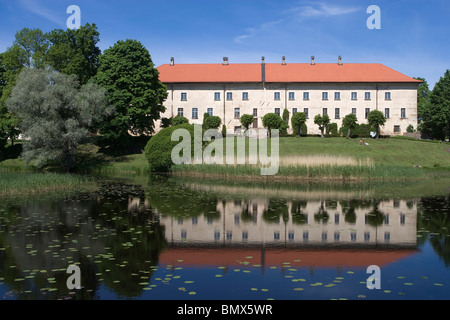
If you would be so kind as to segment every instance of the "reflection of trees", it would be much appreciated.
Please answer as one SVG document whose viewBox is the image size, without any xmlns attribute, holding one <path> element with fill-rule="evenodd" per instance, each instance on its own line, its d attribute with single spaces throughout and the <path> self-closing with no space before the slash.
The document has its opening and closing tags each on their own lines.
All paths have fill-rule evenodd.
<svg viewBox="0 0 450 320">
<path fill-rule="evenodd" d="M 318 210 L 314 215 L 314 220 L 318 223 L 322 222 L 323 223 L 327 223 L 329 219 L 329 215 L 327 211 L 325 210 L 324 201 L 321 201 L 321 204 Z"/>
<path fill-rule="evenodd" d="M 151 266 L 158 265 L 158 258 L 166 240 L 158 223 L 153 223 L 153 212 L 149 209 L 128 212 L 129 197 L 145 200 L 142 188 L 111 182 L 102 187 L 100 193 L 81 195 L 73 199 L 61 200 L 38 201 L 27 204 L 1 207 L 0 228 L 0 251 L 0 279 L 19 295 L 19 299 L 55 299 L 69 297 L 76 299 L 94 299 L 101 280 L 120 296 L 131 297 L 140 296 L 142 288 L 143 276 L 150 280 L 152 271 Z M 65 271 L 69 265 L 74 263 L 80 265 L 82 289 L 70 293 L 66 285 L 68 276 Z"/>
<path fill-rule="evenodd" d="M 181 217 L 196 217 L 203 214 L 206 217 L 214 219 L 219 219 L 220 215 L 217 210 L 218 198 L 205 192 L 200 192 L 188 188 L 181 184 L 166 180 L 159 180 L 155 181 L 151 181 L 146 189 L 146 197 L 152 206 L 164 214 Z"/>
<path fill-rule="evenodd" d="M 379 209 L 379 201 L 377 200 L 375 200 L 373 204 L 372 209 L 368 214 L 367 221 L 370 226 L 374 227 L 381 226 L 383 223 L 385 214 Z"/>
<path fill-rule="evenodd" d="M 448 216 L 450 212 L 450 196 L 445 197 L 431 198 L 422 198 L 419 206 L 420 210 L 419 209 L 418 229 L 422 231 L 422 237 L 419 239 L 422 243 L 429 239 L 431 245 L 440 258 L 442 258 L 446 266 L 450 266 L 450 219 Z"/>
<path fill-rule="evenodd" d="M 294 201 L 293 200 L 291 209 L 292 221 L 295 224 L 303 225 L 308 223 L 308 219 L 307 218 L 308 214 L 301 210 L 305 209 L 307 205 L 307 201 L 297 200 L 299 201 Z"/>
<path fill-rule="evenodd" d="M 262 215 L 264 220 L 265 221 L 269 223 L 279 223 L 280 221 L 280 217 L 282 218 L 284 222 L 288 222 L 289 216 L 287 201 L 283 199 L 270 199 L 269 202 L 268 207 L 264 210 Z"/>
</svg>

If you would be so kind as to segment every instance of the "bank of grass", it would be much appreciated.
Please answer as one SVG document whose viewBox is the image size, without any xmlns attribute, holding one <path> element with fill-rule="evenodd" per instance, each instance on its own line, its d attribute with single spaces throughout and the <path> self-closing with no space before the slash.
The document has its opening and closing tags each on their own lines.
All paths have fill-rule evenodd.
<svg viewBox="0 0 450 320">
<path fill-rule="evenodd" d="M 78 192 L 84 192 L 96 190 L 96 185 L 94 181 L 89 178 L 77 175 L 70 174 L 48 173 L 26 172 L 0 172 L 0 199 L 9 198 L 25 198 L 31 196 L 42 196 L 67 195 Z"/>
<path fill-rule="evenodd" d="M 423 179 L 438 175 L 450 176 L 450 143 L 424 143 L 420 141 L 414 141 L 398 139 L 366 139 L 367 145 L 360 145 L 360 139 L 330 138 L 321 139 L 314 137 L 301 138 L 293 137 L 280 138 L 280 167 L 277 175 L 272 177 L 261 176 L 261 166 L 249 165 L 179 165 L 173 167 L 173 173 L 178 176 L 195 177 L 209 177 L 233 179 L 294 180 L 346 180 L 350 181 L 373 180 L 385 181 L 400 180 L 412 180 Z"/>
</svg>

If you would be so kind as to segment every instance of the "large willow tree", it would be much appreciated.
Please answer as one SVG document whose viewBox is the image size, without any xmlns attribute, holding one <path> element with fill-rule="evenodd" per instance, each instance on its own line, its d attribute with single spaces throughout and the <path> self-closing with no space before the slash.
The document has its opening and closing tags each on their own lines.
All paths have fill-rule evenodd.
<svg viewBox="0 0 450 320">
<path fill-rule="evenodd" d="M 92 83 L 81 86 L 75 75 L 68 76 L 48 69 L 25 69 L 19 74 L 16 84 L 12 90 L 11 96 L 7 101 L 7 106 L 10 112 L 17 114 L 21 120 L 19 126 L 24 136 L 30 139 L 24 145 L 23 156 L 28 163 L 32 161 L 35 166 L 42 168 L 47 166 L 58 167 L 67 171 L 74 169 L 76 161 L 77 148 L 91 132 L 95 132 L 103 119 L 112 112 L 106 101 L 105 90 Z"/>
</svg>

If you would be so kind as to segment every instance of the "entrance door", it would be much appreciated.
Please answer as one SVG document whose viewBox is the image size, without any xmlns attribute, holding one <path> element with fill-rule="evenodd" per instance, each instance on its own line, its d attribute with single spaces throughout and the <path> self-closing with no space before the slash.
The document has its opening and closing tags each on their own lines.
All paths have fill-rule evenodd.
<svg viewBox="0 0 450 320">
<path fill-rule="evenodd" d="M 258 118 L 254 118 L 253 127 L 255 129 L 259 128 L 258 127 Z"/>
</svg>

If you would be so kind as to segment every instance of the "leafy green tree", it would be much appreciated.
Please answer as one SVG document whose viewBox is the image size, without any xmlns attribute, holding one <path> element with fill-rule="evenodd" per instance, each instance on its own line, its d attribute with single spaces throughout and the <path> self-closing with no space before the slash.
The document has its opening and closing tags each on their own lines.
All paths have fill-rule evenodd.
<svg viewBox="0 0 450 320">
<path fill-rule="evenodd" d="M 184 123 L 189 123 L 189 120 L 185 117 L 177 115 L 178 116 L 176 116 L 172 119 L 171 124 L 173 126 L 177 126 Z"/>
<path fill-rule="evenodd" d="M 358 120 L 355 114 L 351 113 L 347 115 L 346 115 L 343 120 L 343 126 L 347 128 L 348 130 L 347 134 L 347 138 L 350 138 L 352 131 L 352 130 L 356 128 Z"/>
<path fill-rule="evenodd" d="M 13 47 L 15 47 L 20 51 L 16 53 L 18 58 L 22 63 L 24 67 L 33 68 L 41 68 L 45 66 L 44 59 L 48 49 L 49 45 L 45 34 L 39 29 L 34 29 L 24 28 L 16 33 L 14 42 L 13 43 Z"/>
<path fill-rule="evenodd" d="M 220 126 L 222 122 L 220 118 L 221 117 L 215 116 L 207 116 L 209 117 L 205 117 L 204 120 L 203 126 L 204 130 L 214 129 L 218 129 Z"/>
<path fill-rule="evenodd" d="M 282 119 L 288 124 L 289 124 L 289 120 L 290 114 L 287 108 L 285 108 L 283 112 Z"/>
<path fill-rule="evenodd" d="M 262 120 L 263 126 L 268 129 L 269 138 L 270 136 L 271 138 L 272 134 L 271 130 L 276 129 L 278 129 L 279 130 L 283 124 L 283 120 L 282 119 L 278 114 L 274 113 L 269 113 L 265 115 Z"/>
<path fill-rule="evenodd" d="M 326 114 L 322 116 L 323 115 L 317 114 L 314 119 L 314 123 L 319 126 L 319 130 L 321 131 L 321 137 L 324 138 L 324 131 L 326 128 L 326 126 L 330 123 L 330 119 L 328 115 Z"/>
<path fill-rule="evenodd" d="M 46 69 L 24 69 L 19 75 L 17 82 L 7 103 L 8 110 L 21 118 L 20 128 L 25 136 L 31 138 L 24 146 L 23 156 L 27 162 L 34 161 L 37 167 L 55 166 L 68 171 L 74 169 L 76 162 L 76 155 L 79 144 L 88 137 L 90 132 L 94 132 L 106 115 L 112 111 L 108 108 L 104 90 L 92 83 L 80 87 L 79 83 L 75 76 L 68 76 Z"/>
<path fill-rule="evenodd" d="M 293 128 L 296 129 L 297 129 L 298 135 L 300 137 L 302 133 L 302 128 L 305 124 L 307 120 L 306 115 L 304 112 L 297 112 L 292 116 L 291 123 Z"/>
<path fill-rule="evenodd" d="M 423 118 L 424 114 L 429 107 L 430 103 L 430 99 L 431 91 L 427 82 L 424 78 L 418 77 L 417 76 L 416 80 L 420 80 L 423 82 L 419 84 L 417 92 L 418 104 L 418 118 L 419 122 L 421 122 Z"/>
<path fill-rule="evenodd" d="M 189 131 L 191 138 L 191 151 L 194 152 L 194 125 L 184 123 L 180 125 L 167 128 L 165 128 L 152 137 L 145 148 L 145 154 L 146 158 L 149 163 L 150 171 L 156 173 L 162 173 L 169 172 L 174 164 L 172 160 L 172 152 L 173 148 L 179 144 L 179 141 L 172 141 L 172 135 L 175 130 L 180 129 L 185 129 Z"/>
<path fill-rule="evenodd" d="M 105 122 L 101 129 L 101 133 L 109 145 L 127 145 L 130 136 L 129 132 L 136 135 L 149 134 L 154 133 L 154 122 L 160 119 L 160 114 L 166 110 L 163 104 L 168 95 L 166 86 L 160 82 L 158 70 L 154 66 L 149 52 L 138 40 L 119 41 L 113 46 L 105 51 L 101 57 L 98 72 L 95 78 L 95 82 L 106 89 L 109 102 L 115 107 L 115 114 Z"/>
<path fill-rule="evenodd" d="M 70 29 L 64 30 L 60 29 L 56 29 L 50 32 L 45 35 L 49 42 L 50 46 L 45 56 L 45 62 L 55 70 L 68 75 L 77 75 L 81 84 L 86 84 L 90 79 L 96 75 L 99 64 L 99 58 L 102 52 L 97 45 L 100 40 L 99 33 L 95 24 L 87 24 L 75 30 Z"/>
<path fill-rule="evenodd" d="M 435 139 L 445 140 L 446 137 L 450 137 L 450 70 L 447 70 L 444 75 L 436 84 L 430 96 L 430 100 L 428 108 L 426 108 L 423 114 L 423 120 L 420 125 L 420 131 L 430 136 Z"/>
<path fill-rule="evenodd" d="M 247 130 L 248 130 L 250 126 L 254 121 L 254 116 L 249 114 L 245 114 L 241 116 L 240 121 L 242 126 Z"/>
<path fill-rule="evenodd" d="M 375 128 L 376 132 L 376 139 L 378 139 L 380 135 L 380 126 L 382 126 L 386 123 L 386 119 L 384 115 L 381 111 L 377 110 L 372 110 L 368 115 L 368 123 L 370 126 Z"/>
</svg>

